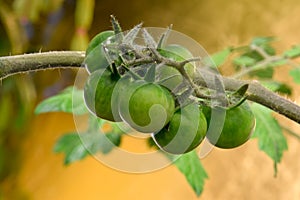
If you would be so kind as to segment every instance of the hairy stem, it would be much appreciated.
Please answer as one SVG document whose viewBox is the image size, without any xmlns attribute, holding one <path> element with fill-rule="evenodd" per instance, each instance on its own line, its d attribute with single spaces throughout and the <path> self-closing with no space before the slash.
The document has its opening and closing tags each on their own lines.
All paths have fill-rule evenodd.
<svg viewBox="0 0 300 200">
<path fill-rule="evenodd" d="M 82 67 L 82 63 L 84 59 L 85 53 L 78 51 L 56 51 L 52 52 L 38 53 L 19 55 L 13 56 L 0 57 L 0 79 L 19 73 L 30 72 L 41 70 L 57 68 L 63 68 Z M 248 99 L 254 102 L 256 102 L 269 108 L 279 113 L 300 124 L 300 108 L 298 105 L 287 99 L 282 97 L 260 85 L 257 81 L 240 80 L 226 77 L 220 77 L 223 83 L 226 90 L 230 90 L 234 91 L 241 87 L 241 86 L 245 84 L 249 84 L 248 95 Z M 206 70 L 200 70 L 201 76 L 196 78 L 197 82 L 196 83 L 197 85 L 206 86 L 214 82 L 215 74 Z"/>
<path fill-rule="evenodd" d="M 52 51 L 54 52 L 37 53 L 20 55 L 0 57 L 0 80 L 8 76 L 20 73 L 30 72 L 34 71 L 57 68 L 61 68 L 80 67 L 85 55 L 85 52 L 77 51 Z"/>
</svg>

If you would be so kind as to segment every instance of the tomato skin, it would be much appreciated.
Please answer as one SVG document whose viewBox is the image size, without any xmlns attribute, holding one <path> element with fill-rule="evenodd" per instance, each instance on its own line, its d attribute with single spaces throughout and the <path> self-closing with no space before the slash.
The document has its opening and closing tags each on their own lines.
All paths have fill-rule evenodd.
<svg viewBox="0 0 300 200">
<path fill-rule="evenodd" d="M 158 68 L 156 73 L 158 77 L 158 80 L 161 81 L 160 84 L 166 87 L 171 90 L 175 89 L 177 86 L 183 82 L 183 78 L 180 72 L 176 68 L 169 66 L 165 65 Z M 193 58 L 193 55 L 185 47 L 175 44 L 170 44 L 163 48 L 158 50 L 161 55 L 165 57 L 179 62 L 183 61 L 187 59 Z M 193 64 L 189 63 L 184 66 L 185 70 L 190 77 L 193 78 L 195 73 L 195 67 Z"/>
<path fill-rule="evenodd" d="M 170 91 L 166 88 L 157 84 L 146 82 L 141 80 L 132 82 L 124 91 L 119 105 L 119 112 L 122 119 L 126 122 L 133 128 L 140 132 L 145 133 L 152 133 L 157 131 L 163 128 L 167 124 L 174 113 L 175 109 L 175 101 Z"/>
<path fill-rule="evenodd" d="M 84 97 L 86 105 L 90 111 L 98 117 L 111 121 L 121 121 L 121 118 L 117 115 L 113 113 L 113 109 L 117 109 L 115 108 L 116 102 L 112 101 L 112 94 L 116 88 L 115 86 L 119 80 L 119 76 L 113 74 L 108 70 L 97 70 L 90 75 L 85 85 L 84 90 Z"/>
<path fill-rule="evenodd" d="M 192 53 L 189 50 L 182 46 L 177 44 L 170 44 L 165 47 L 161 49 L 158 50 L 162 56 L 173 59 L 174 61 L 181 62 L 185 60 L 190 59 L 194 57 Z M 192 78 L 194 77 L 194 74 L 196 70 L 195 66 L 191 63 L 189 63 L 184 66 L 184 67 L 189 76 Z"/>
<path fill-rule="evenodd" d="M 159 148 L 169 153 L 174 154 L 181 154 L 189 152 L 196 148 L 202 142 L 205 137 L 207 128 L 207 124 L 206 119 L 203 113 L 201 108 L 196 104 L 190 104 L 176 111 L 171 119 L 169 124 L 160 131 L 152 135 L 153 139 Z"/>
<path fill-rule="evenodd" d="M 156 75 L 158 78 L 159 84 L 167 88 L 172 91 L 173 90 L 179 85 L 183 82 L 183 78 L 179 71 L 173 67 L 165 65 L 163 65 L 156 70 Z"/>
<path fill-rule="evenodd" d="M 83 62 L 86 66 L 86 68 L 89 74 L 90 74 L 99 69 L 104 69 L 108 67 L 110 65 L 109 64 L 105 56 L 105 54 L 102 47 L 102 43 L 106 41 L 108 38 L 113 36 L 114 34 L 114 32 L 110 30 L 106 31 L 104 31 L 95 36 L 90 42 L 86 50 L 86 56 L 84 62 Z"/>
<path fill-rule="evenodd" d="M 247 102 L 245 102 L 239 106 L 225 111 L 226 113 L 225 119 L 221 133 L 222 134 L 210 132 L 206 136 L 211 143 L 216 146 L 220 148 L 227 149 L 234 148 L 240 146 L 249 140 L 251 135 L 254 130 L 255 126 L 255 118 L 252 112 L 250 107 Z M 209 125 L 211 118 L 211 108 L 205 107 L 204 112 Z M 223 109 L 222 107 L 217 109 Z"/>
</svg>

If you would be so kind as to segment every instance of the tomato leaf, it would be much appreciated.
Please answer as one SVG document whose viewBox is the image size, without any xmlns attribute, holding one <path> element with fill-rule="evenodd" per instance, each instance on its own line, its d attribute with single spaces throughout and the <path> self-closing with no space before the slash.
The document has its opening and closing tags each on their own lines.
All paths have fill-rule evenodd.
<svg viewBox="0 0 300 200">
<path fill-rule="evenodd" d="M 300 84 L 300 68 L 295 68 L 289 71 L 289 75 L 292 76 L 295 83 Z"/>
<path fill-rule="evenodd" d="M 62 152 L 66 155 L 65 156 L 64 164 L 67 165 L 75 161 L 80 160 L 87 156 L 88 154 L 88 152 L 84 146 L 83 146 L 79 136 L 77 133 L 70 133 L 63 135 L 56 143 L 53 149 L 53 151 L 57 153 Z"/>
<path fill-rule="evenodd" d="M 269 81 L 260 81 L 261 84 L 267 88 L 274 92 L 278 92 L 284 94 L 290 95 L 292 94 L 292 90 L 291 87 L 283 83 L 276 81 L 271 80 Z"/>
<path fill-rule="evenodd" d="M 252 136 L 253 138 L 257 138 L 258 140 L 259 148 L 266 153 L 269 157 L 273 159 L 274 163 L 274 171 L 276 177 L 277 169 L 277 165 L 281 160 L 284 150 L 287 150 L 288 146 L 287 147 L 287 142 L 277 121 L 271 114 L 271 110 L 261 105 L 254 103 L 253 103 L 251 107 L 254 114 L 256 118 L 256 128 Z"/>
<path fill-rule="evenodd" d="M 69 87 L 64 90 L 58 94 L 49 98 L 48 98 L 43 101 L 37 106 L 35 110 L 35 114 L 39 114 L 49 112 L 64 112 L 78 114 L 78 115 L 87 113 L 88 112 L 85 105 L 83 95 L 83 91 L 79 90 L 74 87 Z"/>
<path fill-rule="evenodd" d="M 263 69 L 257 70 L 256 70 L 250 73 L 249 75 L 251 76 L 255 76 L 261 78 L 267 78 L 271 79 L 272 78 L 274 73 L 274 69 L 272 67 L 268 67 Z"/>
<path fill-rule="evenodd" d="M 295 46 L 290 49 L 284 52 L 283 55 L 287 58 L 294 58 L 300 56 L 300 46 Z"/>
<path fill-rule="evenodd" d="M 252 39 L 251 44 L 253 44 L 259 46 L 263 45 L 268 44 L 271 42 L 272 42 L 277 38 L 270 36 L 268 37 L 256 37 Z"/>
<path fill-rule="evenodd" d="M 249 66 L 254 65 L 257 61 L 257 60 L 251 57 L 247 56 L 242 56 L 235 58 L 233 61 L 234 64 L 240 66 Z"/>
<path fill-rule="evenodd" d="M 69 133 L 62 136 L 56 143 L 53 150 L 57 153 L 64 153 L 65 157 L 64 164 L 67 165 L 75 161 L 81 160 L 90 154 L 95 154 L 99 152 L 99 151 L 105 154 L 109 153 L 115 146 L 119 146 L 121 142 L 121 136 L 120 132 L 111 132 L 104 134 L 97 132 L 87 132 L 82 134 L 74 133 Z"/>
<path fill-rule="evenodd" d="M 188 182 L 198 196 L 200 196 L 203 190 L 204 185 L 204 181 L 208 178 L 208 176 L 200 161 L 199 157 L 195 151 L 194 151 L 184 154 L 177 159 L 174 163 L 176 166 L 180 171 L 186 178 Z"/>
<path fill-rule="evenodd" d="M 215 53 L 211 55 L 211 59 L 212 59 L 216 66 L 217 67 L 221 66 L 223 63 L 224 65 L 224 63 L 232 51 L 232 49 L 231 48 L 227 48 L 223 50 Z"/>
</svg>

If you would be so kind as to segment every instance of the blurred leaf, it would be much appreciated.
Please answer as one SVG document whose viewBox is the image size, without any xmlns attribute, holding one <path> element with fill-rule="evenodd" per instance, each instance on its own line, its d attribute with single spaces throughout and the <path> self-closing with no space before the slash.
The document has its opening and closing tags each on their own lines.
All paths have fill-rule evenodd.
<svg viewBox="0 0 300 200">
<path fill-rule="evenodd" d="M 99 118 L 96 120 L 98 120 L 100 127 L 100 129 L 107 125 L 110 127 L 110 130 L 104 130 L 105 134 L 102 134 L 98 133 L 98 135 L 100 135 L 99 141 L 100 141 L 99 147 L 98 151 L 99 150 L 104 154 L 106 154 L 110 152 L 114 147 L 119 146 L 120 146 L 121 142 L 121 138 L 124 133 L 124 131 L 122 130 L 126 129 L 123 125 L 125 124 L 122 122 L 110 122 Z M 120 128 L 121 126 L 122 128 L 122 129 Z"/>
<path fill-rule="evenodd" d="M 232 49 L 231 48 L 227 48 L 223 50 L 218 52 L 211 55 L 211 59 L 212 59 L 216 66 L 217 67 L 218 67 L 223 64 L 224 64 L 224 63 L 232 51 Z"/>
<path fill-rule="evenodd" d="M 271 67 L 266 67 L 268 68 L 264 68 L 262 69 L 256 70 L 250 73 L 249 75 L 253 77 L 254 76 L 261 78 L 271 79 L 272 78 L 274 73 L 274 69 Z"/>
<path fill-rule="evenodd" d="M 198 197 L 202 193 L 204 185 L 204 181 L 208 178 L 207 174 L 200 161 L 200 160 L 195 151 L 193 151 L 188 153 L 184 154 L 177 159 L 174 163 L 176 166 L 180 171 L 184 175 Z"/>
<path fill-rule="evenodd" d="M 234 64 L 240 66 L 249 66 L 254 65 L 257 61 L 257 60 L 251 57 L 247 56 L 242 56 L 235 58 L 233 61 Z"/>
<path fill-rule="evenodd" d="M 269 81 L 261 81 L 260 83 L 267 88 L 274 92 L 278 92 L 284 94 L 291 95 L 292 93 L 292 88 L 289 86 L 283 83 L 276 81 L 271 80 Z"/>
<path fill-rule="evenodd" d="M 54 152 L 59 153 L 59 152 L 63 152 L 65 155 L 64 165 L 65 164 L 69 164 L 75 161 L 80 160 L 87 156 L 89 154 L 85 147 L 83 146 L 79 136 L 77 133 L 70 133 L 63 135 L 57 142 L 54 147 Z"/>
<path fill-rule="evenodd" d="M 300 84 L 300 68 L 295 68 L 293 69 L 292 69 L 289 71 L 289 75 L 292 76 L 295 83 Z"/>
<path fill-rule="evenodd" d="M 270 55 L 275 55 L 276 53 L 275 49 L 271 46 L 267 44 L 266 45 L 262 45 L 262 47 L 267 54 Z"/>
<path fill-rule="evenodd" d="M 257 138 L 258 138 L 258 142 L 260 150 L 264 151 L 274 162 L 274 172 L 276 176 L 277 170 L 277 165 L 281 160 L 284 150 L 287 150 L 288 148 L 286 139 L 283 134 L 280 126 L 277 121 L 271 114 L 271 110 L 259 104 L 253 103 L 251 107 L 252 110 L 256 118 L 256 127 L 252 137 Z"/>
<path fill-rule="evenodd" d="M 285 59 L 280 59 L 280 60 L 272 62 L 273 63 L 268 64 L 268 66 L 273 67 L 279 66 L 283 65 L 287 63 L 287 60 Z"/>
<path fill-rule="evenodd" d="M 274 37 L 256 37 L 252 39 L 251 44 L 253 44 L 259 46 L 267 44 L 274 41 L 276 38 Z"/>
<path fill-rule="evenodd" d="M 121 142 L 121 134 L 117 132 L 112 132 L 104 134 L 98 131 L 96 132 L 88 132 L 79 134 L 77 133 L 69 133 L 62 136 L 57 142 L 54 147 L 54 152 L 59 153 L 64 153 L 65 157 L 64 164 L 69 164 L 75 161 L 81 160 L 90 154 L 95 154 L 100 151 L 104 154 L 109 153 L 115 146 L 119 146 Z"/>
<path fill-rule="evenodd" d="M 74 87 L 69 87 L 64 90 L 58 94 L 42 101 L 35 109 L 35 113 L 38 114 L 49 112 L 62 112 L 73 113 L 78 115 L 87 113 L 88 112 L 86 108 L 83 96 L 83 91 L 79 90 Z M 74 103 L 73 101 L 74 98 Z"/>
<path fill-rule="evenodd" d="M 300 46 L 296 46 L 292 47 L 292 49 L 290 49 L 284 52 L 283 55 L 288 58 L 294 58 L 300 56 Z"/>
</svg>

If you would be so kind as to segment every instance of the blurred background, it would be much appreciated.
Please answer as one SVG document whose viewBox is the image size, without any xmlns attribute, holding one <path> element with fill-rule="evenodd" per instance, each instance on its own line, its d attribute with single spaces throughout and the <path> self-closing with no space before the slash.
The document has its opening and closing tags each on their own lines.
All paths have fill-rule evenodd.
<svg viewBox="0 0 300 200">
<path fill-rule="evenodd" d="M 297 0 L 273 1 L 245 0 L 224 1 L 220 0 L 187 0 L 183 1 L 135 0 L 119 1 L 113 0 L 0 0 L 0 55 L 4 56 L 34 52 L 56 50 L 84 50 L 89 40 L 97 33 L 111 28 L 109 15 L 115 15 L 125 31 L 144 21 L 144 26 L 163 27 L 173 24 L 173 29 L 186 34 L 200 43 L 211 54 L 226 47 L 246 44 L 255 36 L 274 36 L 278 38 L 275 44 L 279 52 L 300 43 L 300 30 L 299 26 L 300 14 L 300 5 Z M 63 155 L 52 153 L 53 146 L 60 136 L 75 129 L 72 115 L 61 113 L 53 113 L 34 116 L 33 111 L 37 103 L 46 98 L 57 93 L 67 86 L 73 84 L 76 70 L 51 70 L 14 76 L 1 81 L 0 90 L 0 200 L 27 200 L 112 199 L 180 199 L 198 199 L 182 175 L 175 167 L 171 166 L 156 172 L 138 175 L 118 172 L 103 165 L 91 157 L 67 166 L 63 166 Z M 209 176 L 200 199 L 300 199 L 300 142 L 286 133 L 289 149 L 285 152 L 279 170 L 277 178 L 273 178 L 273 162 L 264 153 L 259 151 L 256 140 L 252 140 L 241 147 L 233 150 L 222 150 L 216 149 L 201 161 Z M 293 101 L 300 102 L 300 89 L 287 76 L 287 67 L 281 67 L 276 71 L 275 78 L 294 86 Z M 299 125 L 277 115 L 279 122 L 300 133 Z M 135 142 L 125 138 L 124 145 L 138 148 Z M 230 69 L 225 68 L 224 73 L 230 75 Z"/>
</svg>

